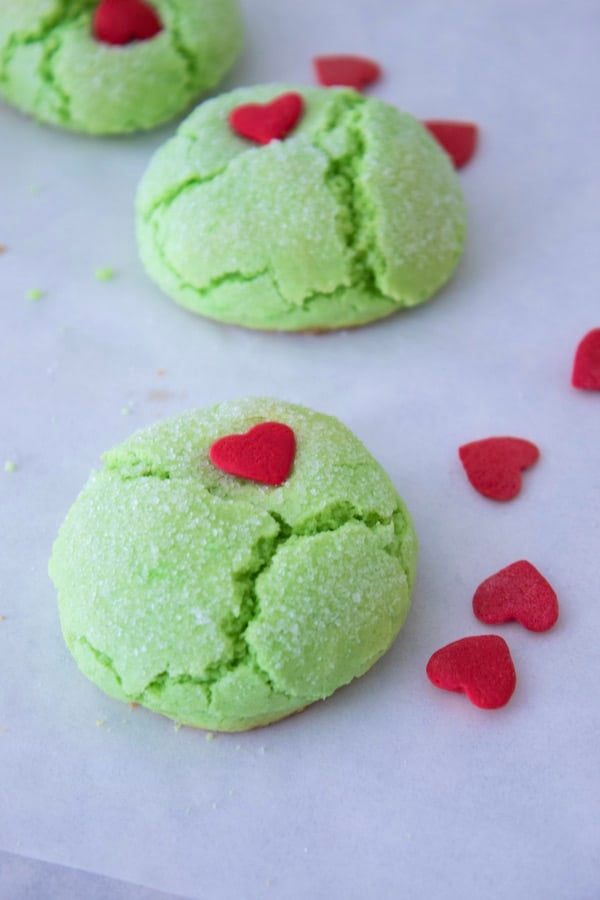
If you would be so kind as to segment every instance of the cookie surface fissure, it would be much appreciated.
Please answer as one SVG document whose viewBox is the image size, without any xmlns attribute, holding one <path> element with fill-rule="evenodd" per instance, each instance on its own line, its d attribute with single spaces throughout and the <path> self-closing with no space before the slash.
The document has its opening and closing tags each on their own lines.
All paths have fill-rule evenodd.
<svg viewBox="0 0 600 900">
<path fill-rule="evenodd" d="M 182 38 L 178 4 L 170 1 L 172 0 L 166 0 L 171 16 L 171 25 L 170 30 L 171 43 L 173 48 L 182 61 L 187 71 L 188 79 L 188 89 L 191 89 L 197 77 L 197 67 L 196 60 L 193 54 L 185 45 Z"/>
<path fill-rule="evenodd" d="M 92 0 L 62 0 L 53 11 L 42 17 L 36 27 L 20 32 L 13 33 L 7 42 L 0 57 L 0 88 L 7 79 L 7 72 L 15 52 L 22 46 L 38 44 L 43 45 L 42 58 L 39 65 L 38 74 L 42 83 L 35 100 L 33 113 L 37 113 L 43 91 L 50 89 L 55 95 L 59 104 L 57 112 L 58 117 L 63 124 L 68 124 L 70 120 L 69 109 L 70 99 L 61 87 L 53 70 L 53 61 L 62 46 L 61 31 L 75 22 L 89 9 L 93 6 Z"/>
<path fill-rule="evenodd" d="M 377 283 L 377 275 L 374 264 L 374 257 L 377 253 L 374 236 L 366 226 L 374 216 L 368 209 L 368 199 L 360 184 L 360 176 L 366 152 L 366 137 L 361 127 L 363 98 L 358 94 L 356 98 L 345 98 L 332 108 L 332 116 L 326 128 L 315 136 L 312 145 L 327 157 L 328 163 L 324 178 L 326 186 L 336 200 L 338 207 L 338 231 L 345 245 L 349 257 L 351 274 L 351 286 L 382 296 Z M 332 156 L 323 139 L 338 128 L 345 128 L 348 147 L 340 157 Z M 306 296 L 304 303 L 308 304 L 311 298 Z"/>
</svg>

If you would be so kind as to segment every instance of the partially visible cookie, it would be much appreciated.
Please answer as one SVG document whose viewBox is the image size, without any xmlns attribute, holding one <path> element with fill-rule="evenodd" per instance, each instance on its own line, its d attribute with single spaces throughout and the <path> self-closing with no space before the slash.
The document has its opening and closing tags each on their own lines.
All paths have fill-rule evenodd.
<svg viewBox="0 0 600 900">
<path fill-rule="evenodd" d="M 465 210 L 459 182 L 447 155 L 418 120 L 385 103 L 348 89 L 302 88 L 272 85 L 240 89 L 201 104 L 182 124 L 176 136 L 159 149 L 144 176 L 138 193 L 138 233 L 141 256 L 150 275 L 176 302 L 204 316 L 257 329 L 276 330 L 326 330 L 361 325 L 427 300 L 451 277 L 461 255 L 465 233 Z"/>
<path fill-rule="evenodd" d="M 77 131 L 99 134 L 123 133 L 152 128 L 185 110 L 199 96 L 218 83 L 233 62 L 241 46 L 241 21 L 237 0 L 2 0 L 0 19 L 0 96 L 41 121 Z"/>
<path fill-rule="evenodd" d="M 393 642 L 407 615 L 416 557 L 416 540 L 409 515 L 387 475 L 355 436 L 336 419 L 281 401 L 254 398 L 222 404 L 167 420 L 138 433 L 104 456 L 104 469 L 94 474 L 70 511 L 55 543 L 49 570 L 57 589 L 63 635 L 82 671 L 113 697 L 142 704 L 183 723 L 214 730 L 237 731 L 265 724 L 296 712 L 366 672 Z"/>
</svg>

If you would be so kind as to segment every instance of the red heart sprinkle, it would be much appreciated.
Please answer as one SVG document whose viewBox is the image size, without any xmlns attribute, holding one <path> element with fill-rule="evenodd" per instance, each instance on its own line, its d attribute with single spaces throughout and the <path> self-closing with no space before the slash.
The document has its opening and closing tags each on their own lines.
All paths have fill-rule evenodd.
<svg viewBox="0 0 600 900">
<path fill-rule="evenodd" d="M 451 158 L 455 168 L 459 169 L 466 165 L 474 154 L 478 139 L 478 130 L 475 124 L 467 122 L 436 120 L 425 120 L 423 124 Z"/>
<path fill-rule="evenodd" d="M 513 694 L 516 684 L 516 673 L 508 646 L 501 637 L 493 635 L 483 635 L 463 638 L 445 646 L 434 653 L 427 664 L 426 670 L 428 678 L 435 686 L 445 690 L 465 693 L 468 698 L 475 706 L 486 709 L 493 709 L 505 705 Z"/>
<path fill-rule="evenodd" d="M 511 437 L 492 437 L 463 445 L 459 449 L 459 456 L 472 486 L 481 494 L 491 499 L 505 501 L 512 499 L 519 493 L 521 486 L 521 471 L 533 465 L 539 459 L 539 449 L 532 443 L 523 439 Z"/>
<path fill-rule="evenodd" d="M 287 425 L 277 422 L 267 422 L 256 425 L 244 434 L 228 435 L 218 440 L 210 447 L 209 458 L 215 466 L 229 474 L 242 478 L 270 485 L 281 485 L 288 477 L 295 457 L 295 436 L 293 430 Z"/>
<path fill-rule="evenodd" d="M 267 144 L 273 140 L 282 140 L 290 133 L 298 121 L 303 112 L 304 104 L 302 96 L 298 93 L 290 92 L 279 96 L 265 104 L 247 104 L 236 107 L 229 113 L 229 123 L 233 130 L 241 136 L 260 144 Z"/>
<path fill-rule="evenodd" d="M 351 55 L 330 55 L 313 58 L 313 65 L 318 82 L 324 86 L 348 86 L 360 91 L 365 87 L 377 81 L 381 75 L 381 69 L 378 64 L 367 58 Z"/>
<path fill-rule="evenodd" d="M 572 385 L 577 388 L 588 390 L 600 390 L 600 327 L 586 334 L 579 344 L 576 351 L 572 375 Z"/>
<path fill-rule="evenodd" d="M 539 632 L 546 631 L 554 625 L 558 617 L 558 603 L 556 593 L 550 584 L 532 564 L 522 559 L 502 569 L 482 582 L 476 590 L 473 599 L 473 608 L 475 616 L 481 621 L 487 624 L 495 624 L 515 620 L 529 630 Z"/>
<path fill-rule="evenodd" d="M 101 42 L 113 45 L 123 45 L 136 41 L 142 41 L 150 39 L 160 32 L 163 27 L 160 19 L 153 8 L 141 0 L 104 0 L 97 6 L 93 19 L 93 34 Z"/>
</svg>

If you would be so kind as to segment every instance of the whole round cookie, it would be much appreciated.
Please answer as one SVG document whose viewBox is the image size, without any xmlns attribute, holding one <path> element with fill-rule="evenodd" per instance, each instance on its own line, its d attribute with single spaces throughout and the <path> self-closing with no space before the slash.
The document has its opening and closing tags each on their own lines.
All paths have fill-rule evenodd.
<svg viewBox="0 0 600 900">
<path fill-rule="evenodd" d="M 195 312 L 222 321 L 266 330 L 326 330 L 360 325 L 427 300 L 451 276 L 462 252 L 465 230 L 465 210 L 458 179 L 445 152 L 417 119 L 383 102 L 348 89 L 300 88 L 273 85 L 240 89 L 204 103 L 183 122 L 176 136 L 159 149 L 141 181 L 137 205 L 138 234 L 141 257 L 151 277 L 177 302 Z"/>
<path fill-rule="evenodd" d="M 237 0 L 63 0 L 2 0 L 0 19 L 0 96 L 39 120 L 73 130 L 97 134 L 122 133 L 151 128 L 182 112 L 200 95 L 216 84 L 233 62 L 241 45 L 241 22 Z"/>
<path fill-rule="evenodd" d="M 224 731 L 242 730 L 275 721 L 325 697 L 364 672 L 388 649 L 406 618 L 416 558 L 416 542 L 410 517 L 387 475 L 357 438 L 335 418 L 273 399 L 251 398 L 181 415 L 134 434 L 129 440 L 104 455 L 104 468 L 93 475 L 68 514 L 54 546 L 49 571 L 57 589 L 62 629 L 67 643 L 83 673 L 113 697 L 143 705 L 189 725 Z"/>
</svg>

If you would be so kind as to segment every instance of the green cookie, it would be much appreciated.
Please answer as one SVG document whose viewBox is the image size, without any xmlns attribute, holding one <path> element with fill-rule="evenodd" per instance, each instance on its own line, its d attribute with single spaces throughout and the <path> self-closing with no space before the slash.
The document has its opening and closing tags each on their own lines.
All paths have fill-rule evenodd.
<svg viewBox="0 0 600 900">
<path fill-rule="evenodd" d="M 144 0 L 157 12 L 163 28 L 155 37 L 118 46 L 101 42 L 94 37 L 92 22 L 99 0 L 1 0 L 0 23 L 0 96 L 41 121 L 73 130 L 98 134 L 122 133 L 151 128 L 182 112 L 200 95 L 216 84 L 233 63 L 241 45 L 241 23 L 237 0 Z"/>
<path fill-rule="evenodd" d="M 416 558 L 416 541 L 410 517 L 386 474 L 353 434 L 334 418 L 276 400 L 251 398 L 181 415 L 137 433 L 104 456 L 104 468 L 93 475 L 68 514 L 54 546 L 49 571 L 57 589 L 62 628 L 67 643 L 83 673 L 117 699 L 141 704 L 183 723 L 214 730 L 237 731 L 272 722 L 325 697 L 364 672 L 388 649 L 406 618 Z M 295 433 L 296 455 L 287 481 L 275 487 L 227 474 L 210 461 L 209 450 L 217 438 L 242 433 L 267 420 L 287 424 Z"/>
<path fill-rule="evenodd" d="M 202 104 L 183 122 L 176 136 L 158 150 L 142 180 L 138 196 L 138 233 L 141 256 L 150 275 L 176 302 L 204 316 L 253 328 L 273 330 L 324 330 L 361 325 L 426 300 L 450 278 L 462 252 L 465 230 L 465 210 L 459 183 L 448 157 L 418 120 L 387 104 L 346 89 L 298 88 L 273 85 L 240 89 Z M 234 133 L 227 116 L 238 105 L 266 102 L 290 90 L 303 95 L 305 113 L 286 139 L 261 146 Z"/>
</svg>

